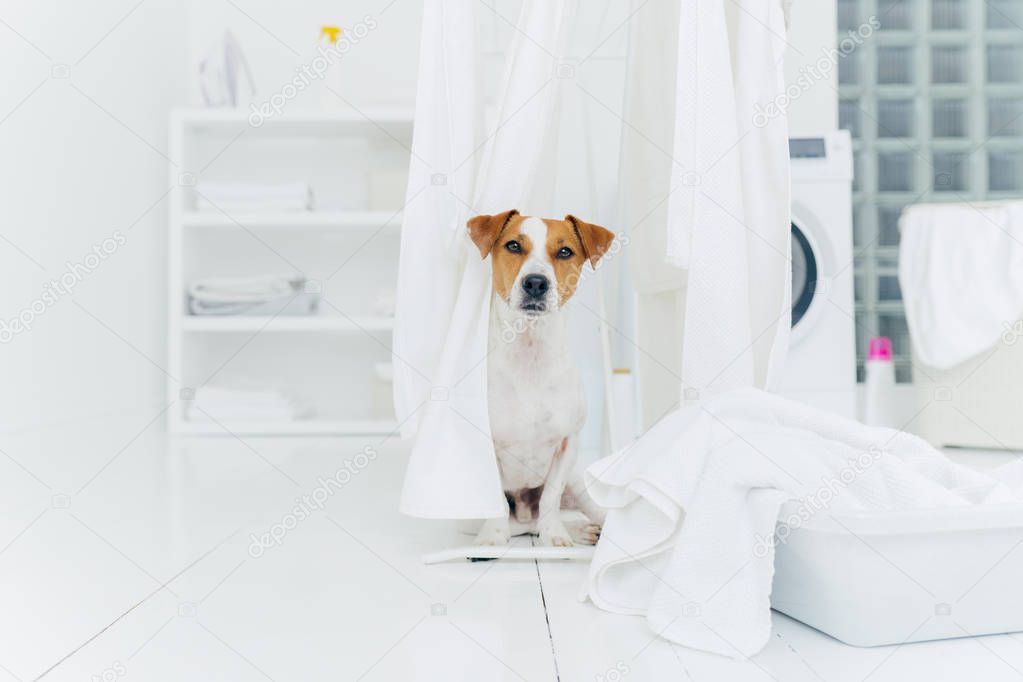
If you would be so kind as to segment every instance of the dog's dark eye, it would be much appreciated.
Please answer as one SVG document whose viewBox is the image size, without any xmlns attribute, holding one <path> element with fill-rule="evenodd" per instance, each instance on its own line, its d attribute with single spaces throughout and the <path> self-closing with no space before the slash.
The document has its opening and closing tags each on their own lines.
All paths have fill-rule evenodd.
<svg viewBox="0 0 1023 682">
<path fill-rule="evenodd" d="M 559 259 L 568 259 L 572 257 L 575 253 L 568 247 L 563 247 L 557 251 L 556 256 Z"/>
<path fill-rule="evenodd" d="M 522 249 L 521 245 L 518 241 L 513 240 L 506 242 L 505 247 L 509 252 L 519 254 L 517 253 L 521 253 Z"/>
</svg>

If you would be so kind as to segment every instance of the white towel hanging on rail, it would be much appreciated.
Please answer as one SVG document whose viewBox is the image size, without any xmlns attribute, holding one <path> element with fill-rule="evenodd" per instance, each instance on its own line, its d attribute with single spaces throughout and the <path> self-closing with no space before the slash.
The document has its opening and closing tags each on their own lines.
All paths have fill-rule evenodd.
<svg viewBox="0 0 1023 682">
<path fill-rule="evenodd" d="M 774 117 L 769 105 L 786 92 L 783 73 L 786 27 L 782 0 L 740 0 L 736 2 L 702 0 L 682 5 L 679 73 L 698 73 L 692 92 L 679 81 L 678 102 L 698 102 L 695 113 L 676 116 L 675 150 L 690 152 L 681 158 L 697 174 L 698 183 L 672 196 L 692 198 L 681 207 L 683 231 L 690 233 L 681 376 L 685 387 L 704 397 L 733 388 L 751 386 L 770 387 L 782 369 L 788 344 L 791 305 L 790 190 L 787 119 L 783 106 Z M 691 37 L 702 50 L 695 55 L 686 54 L 684 46 Z M 669 229 L 673 229 L 673 211 L 669 207 Z M 669 236 L 669 260 L 675 257 Z M 770 112 L 758 117 L 758 110 Z"/>
<path fill-rule="evenodd" d="M 640 297 L 638 342 L 652 360 L 641 358 L 641 381 L 647 425 L 680 400 L 694 402 L 721 391 L 742 386 L 770 387 L 780 371 L 788 343 L 791 278 L 787 120 L 781 98 L 785 91 L 783 68 L 786 28 L 784 0 L 693 0 L 679 4 L 660 0 L 637 1 L 631 29 L 626 116 L 644 135 L 625 134 L 622 159 L 623 216 L 627 227 L 635 230 L 631 263 Z M 666 313 L 683 322 L 673 329 L 663 323 Z M 663 68 L 667 59 L 673 59 L 675 70 Z"/>
<path fill-rule="evenodd" d="M 571 1 L 525 0 L 509 49 L 496 127 L 483 127 L 483 92 L 479 86 L 477 16 L 481 3 L 427 0 L 424 9 L 416 115 L 409 186 L 403 224 L 394 340 L 395 404 L 403 436 L 416 435 L 403 489 L 400 511 L 414 516 L 446 519 L 495 517 L 506 512 L 490 433 L 486 386 L 486 365 L 491 273 L 465 235 L 466 220 L 476 214 L 499 212 L 513 208 L 528 211 L 529 201 L 545 174 L 561 81 L 555 77 L 556 54 L 562 54 L 575 3 Z"/>
</svg>

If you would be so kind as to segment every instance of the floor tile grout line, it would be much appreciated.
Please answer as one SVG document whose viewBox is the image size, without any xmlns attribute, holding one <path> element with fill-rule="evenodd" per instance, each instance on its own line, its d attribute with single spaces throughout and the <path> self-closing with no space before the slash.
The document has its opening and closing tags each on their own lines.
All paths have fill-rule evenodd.
<svg viewBox="0 0 1023 682">
<path fill-rule="evenodd" d="M 538 583 L 548 637 L 550 644 L 555 675 L 556 682 L 561 682 L 560 674 L 552 630 L 551 628 L 548 608 L 544 591 L 539 560 L 534 558 L 533 560 L 537 575 Z M 536 542 L 531 541 L 534 547 Z"/>
<path fill-rule="evenodd" d="M 86 647 L 119 622 L 165 588 L 222 546 L 237 534 L 236 531 L 202 554 L 138 601 L 103 627 L 97 632 L 58 660 L 36 677 L 32 678 L 34 682 L 43 678 Z"/>
</svg>

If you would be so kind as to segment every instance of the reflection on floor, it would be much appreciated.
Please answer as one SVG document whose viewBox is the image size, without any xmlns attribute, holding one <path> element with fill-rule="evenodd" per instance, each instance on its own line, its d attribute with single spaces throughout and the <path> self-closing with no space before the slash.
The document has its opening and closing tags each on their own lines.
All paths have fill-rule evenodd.
<svg viewBox="0 0 1023 682">
<path fill-rule="evenodd" d="M 168 438 L 143 414 L 91 425 L 59 425 L 40 431 L 0 434 L 0 679 L 84 680 L 319 680 L 698 680 L 1016 680 L 1023 674 L 1023 635 L 1009 635 L 870 649 L 851 648 L 781 615 L 774 614 L 774 636 L 765 651 L 749 661 L 733 661 L 670 645 L 650 631 L 641 618 L 610 615 L 576 599 L 585 565 L 504 561 L 423 566 L 422 553 L 468 540 L 450 524 L 401 518 L 395 510 L 408 448 L 396 440 L 357 438 Z"/>
</svg>

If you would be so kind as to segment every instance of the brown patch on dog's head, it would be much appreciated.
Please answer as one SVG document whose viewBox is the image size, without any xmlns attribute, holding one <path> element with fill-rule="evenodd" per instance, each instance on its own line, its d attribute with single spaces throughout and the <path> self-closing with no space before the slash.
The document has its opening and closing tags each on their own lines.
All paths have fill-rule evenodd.
<svg viewBox="0 0 1023 682">
<path fill-rule="evenodd" d="M 584 247 L 586 257 L 594 268 L 602 257 L 609 249 L 614 239 L 614 233 L 601 226 L 584 222 L 571 215 L 567 215 L 564 220 L 572 224 Z"/>
<path fill-rule="evenodd" d="M 600 226 L 584 222 L 569 214 L 562 220 L 543 219 L 548 228 L 547 247 L 556 277 L 560 303 L 563 305 L 576 291 L 584 265 L 588 260 L 594 269 L 601 258 L 607 251 L 614 238 L 614 233 Z"/>
<path fill-rule="evenodd" d="M 520 233 L 518 228 L 526 218 L 513 209 L 494 215 L 480 215 L 469 220 L 467 224 L 470 237 L 479 250 L 483 259 L 490 255 L 492 260 L 493 285 L 496 292 L 507 301 L 522 264 L 534 246 L 528 236 Z"/>
<path fill-rule="evenodd" d="M 510 221 L 519 214 L 517 210 L 513 209 L 494 215 L 478 215 L 468 220 L 467 225 L 469 236 L 480 252 L 481 258 L 485 258 L 492 252 L 497 240 Z"/>
<path fill-rule="evenodd" d="M 614 234 L 602 227 L 584 222 L 570 215 L 561 220 L 528 218 L 513 210 L 495 215 L 480 215 L 468 221 L 469 235 L 483 258 L 491 255 L 494 291 L 504 300 L 514 307 L 530 313 L 540 314 L 561 306 L 573 295 L 578 285 L 584 265 L 588 260 L 594 268 L 610 247 Z M 531 283 L 538 276 L 556 281 L 555 287 L 542 286 L 545 292 L 540 298 L 524 293 Z M 552 300 L 555 292 L 558 300 Z"/>
</svg>

